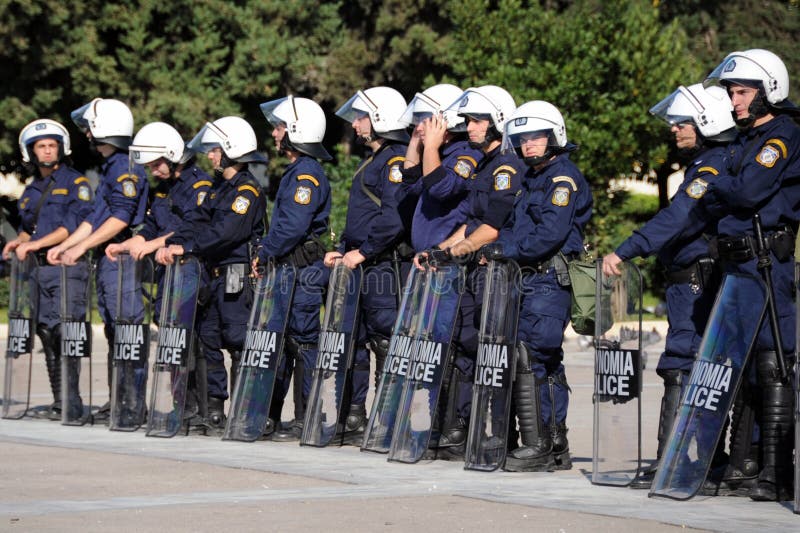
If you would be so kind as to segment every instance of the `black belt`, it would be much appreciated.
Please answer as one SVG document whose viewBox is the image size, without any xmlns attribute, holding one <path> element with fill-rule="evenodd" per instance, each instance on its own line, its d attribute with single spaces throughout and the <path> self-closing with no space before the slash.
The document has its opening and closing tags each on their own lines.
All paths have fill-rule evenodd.
<svg viewBox="0 0 800 533">
<path fill-rule="evenodd" d="M 719 257 L 722 261 L 741 263 L 750 261 L 757 256 L 757 244 L 754 236 L 746 234 L 734 236 L 718 236 L 717 241 L 717 250 Z M 767 249 L 772 251 L 776 258 L 780 261 L 786 261 L 794 254 L 794 229 L 788 225 L 764 229 L 764 244 Z"/>
<path fill-rule="evenodd" d="M 698 260 L 689 266 L 681 270 L 675 271 L 669 271 L 665 273 L 669 284 L 689 284 L 701 288 L 707 286 L 709 282 L 714 274 L 715 261 L 711 258 L 706 257 Z"/>
<path fill-rule="evenodd" d="M 552 267 L 556 267 L 556 261 L 560 257 L 557 255 L 545 260 L 537 263 L 533 263 L 528 265 L 539 273 L 541 274 L 544 273 Z M 563 257 L 566 263 L 577 260 L 581 258 L 581 253 L 570 253 L 568 254 L 561 254 Z"/>
</svg>

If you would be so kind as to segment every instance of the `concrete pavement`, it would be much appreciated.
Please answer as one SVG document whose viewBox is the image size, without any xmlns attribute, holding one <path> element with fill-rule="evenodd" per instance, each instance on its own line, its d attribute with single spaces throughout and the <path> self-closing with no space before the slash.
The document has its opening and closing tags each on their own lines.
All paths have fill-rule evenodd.
<svg viewBox="0 0 800 533">
<path fill-rule="evenodd" d="M 755 503 L 748 499 L 699 497 L 687 502 L 648 498 L 646 491 L 591 485 L 593 353 L 572 336 L 565 345 L 567 373 L 573 391 L 568 424 L 574 467 L 571 471 L 527 474 L 466 472 L 460 463 L 428 461 L 415 465 L 388 463 L 385 456 L 361 452 L 353 447 L 316 449 L 275 442 L 238 443 L 200 436 L 180 436 L 170 439 L 146 438 L 143 431 L 132 433 L 109 432 L 105 426 L 71 427 L 34 419 L 0 420 L 0 530 L 39 531 L 149 531 L 153 530 L 196 531 L 227 530 L 252 531 L 305 531 L 310 529 L 336 531 L 671 531 L 688 528 L 725 531 L 799 531 L 800 517 L 792 513 L 790 503 Z M 647 348 L 650 364 L 645 372 L 642 406 L 644 459 L 653 459 L 661 383 L 653 367 L 664 341 Z M 34 358 L 33 405 L 49 403 L 42 356 Z M 93 363 L 96 390 L 104 393 L 104 353 Z M 290 403 L 283 412 L 286 419 L 292 412 Z M 94 404 L 106 401 L 96 393 Z"/>
</svg>

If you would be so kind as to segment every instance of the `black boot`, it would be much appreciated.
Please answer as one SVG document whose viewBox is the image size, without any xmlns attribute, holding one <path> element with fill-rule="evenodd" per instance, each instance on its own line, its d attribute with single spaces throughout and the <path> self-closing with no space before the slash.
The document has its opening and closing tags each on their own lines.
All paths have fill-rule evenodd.
<svg viewBox="0 0 800 533">
<path fill-rule="evenodd" d="M 309 349 L 309 345 L 299 345 L 297 351 L 293 355 L 295 359 L 292 384 L 293 390 L 294 414 L 294 419 L 286 426 L 279 429 L 273 435 L 271 439 L 280 442 L 300 441 L 304 424 L 305 408 L 305 404 L 303 396 L 303 383 L 305 375 L 305 366 L 303 356 L 303 349 Z"/>
<path fill-rule="evenodd" d="M 444 410 L 444 415 L 441 424 L 441 431 L 438 439 L 437 454 L 437 459 L 463 461 L 466 448 L 466 442 L 468 434 L 468 419 L 459 415 L 457 407 L 459 391 L 467 383 L 471 386 L 471 379 L 453 363 L 448 386 L 441 391 L 447 395 L 443 398 L 447 403 Z"/>
<path fill-rule="evenodd" d="M 721 465 L 711 471 L 701 490 L 701 495 L 713 495 L 748 496 L 751 488 L 755 486 L 758 473 L 758 445 L 752 443 L 755 417 L 753 390 L 745 382 L 738 392 L 733 405 L 730 428 L 729 460 L 727 464 Z"/>
<path fill-rule="evenodd" d="M 345 420 L 343 436 L 343 444 L 361 445 L 363 439 L 363 435 L 367 424 L 367 414 L 364 404 L 351 404 L 348 414 Z"/>
<path fill-rule="evenodd" d="M 650 489 L 659 463 L 667 443 L 668 438 L 677 415 L 682 389 L 682 381 L 683 371 L 676 369 L 658 370 L 658 372 L 664 383 L 664 392 L 662 397 L 657 438 L 658 442 L 656 458 L 656 462 L 642 472 L 629 486 L 634 489 Z"/>
<path fill-rule="evenodd" d="M 208 397 L 208 415 L 206 420 L 208 428 L 214 431 L 221 431 L 225 429 L 226 419 L 224 412 L 224 399 L 215 397 Z"/>
<path fill-rule="evenodd" d="M 540 383 L 536 378 L 531 369 L 529 352 L 526 348 L 519 351 L 519 357 L 517 361 L 517 374 L 513 386 L 514 403 L 519 423 L 519 430 L 522 446 L 512 451 L 507 455 L 504 470 L 525 472 L 538 471 L 552 471 L 555 467 L 552 453 L 553 445 L 550 427 L 543 425 L 541 416 Z"/>
<path fill-rule="evenodd" d="M 60 336 L 57 328 L 48 328 L 41 323 L 37 327 L 37 333 L 40 338 L 45 355 L 46 366 L 52 394 L 54 400 L 41 415 L 51 420 L 61 420 L 61 407 L 62 403 L 61 394 L 61 371 L 60 348 Z"/>
<path fill-rule="evenodd" d="M 761 444 L 763 456 L 763 467 L 755 487 L 751 489 L 749 496 L 756 501 L 784 501 L 793 499 L 792 484 L 794 471 L 792 457 L 794 431 L 793 418 L 793 410 L 794 394 L 790 376 L 785 382 L 781 380 L 775 352 L 759 352 L 758 357 L 758 376 L 762 391 L 762 402 L 763 416 L 761 422 Z"/>
<path fill-rule="evenodd" d="M 555 395 L 554 387 L 556 383 L 560 384 L 564 389 L 570 390 L 564 373 L 548 376 L 548 383 L 551 408 L 551 423 L 550 427 L 552 443 L 552 450 L 553 460 L 555 464 L 554 470 L 570 470 L 572 465 L 567 436 L 568 431 L 565 420 L 560 422 L 556 422 Z"/>
</svg>

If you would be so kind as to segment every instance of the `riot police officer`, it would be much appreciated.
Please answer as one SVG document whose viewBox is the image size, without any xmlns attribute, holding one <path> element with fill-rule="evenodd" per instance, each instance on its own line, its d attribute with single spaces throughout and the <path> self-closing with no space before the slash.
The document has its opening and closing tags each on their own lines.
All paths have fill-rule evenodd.
<svg viewBox="0 0 800 533">
<path fill-rule="evenodd" d="M 470 147 L 466 138 L 466 121 L 453 110 L 447 110 L 448 106 L 462 95 L 462 91 L 453 85 L 439 83 L 414 96 L 401 119 L 402 123 L 414 128 L 405 156 L 403 175 L 403 184 L 408 196 L 419 197 L 412 215 L 411 244 L 416 251 L 422 251 L 436 246 L 452 234 L 465 222 L 464 210 L 459 208 L 465 201 L 476 166 L 483 157 L 483 151 Z"/>
<path fill-rule="evenodd" d="M 465 119 L 469 147 L 483 154 L 473 173 L 467 198 L 461 207 L 465 213 L 462 225 L 437 246 L 446 259 L 451 258 L 468 262 L 467 275 L 454 334 L 454 350 L 453 363 L 445 400 L 447 405 L 441 433 L 437 444 L 438 450 L 437 457 L 446 460 L 463 458 L 471 407 L 474 365 L 477 354 L 478 334 L 477 327 L 480 317 L 480 303 L 482 296 L 482 268 L 475 260 L 480 247 L 495 240 L 511 212 L 515 196 L 519 190 L 524 167 L 515 153 L 501 151 L 503 126 L 516 109 L 514 98 L 501 87 L 487 85 L 467 89 L 447 108 Z"/>
<path fill-rule="evenodd" d="M 584 229 L 592 214 L 592 194 L 588 183 L 568 156 L 577 147 L 568 141 L 563 117 L 556 107 L 545 101 L 523 103 L 507 121 L 504 134 L 504 146 L 514 149 L 529 168 L 524 176 L 521 194 L 516 198 L 512 215 L 501 231 L 497 241 L 484 247 L 483 255 L 489 259 L 508 258 L 516 260 L 522 268 L 521 289 L 522 296 L 518 332 L 520 349 L 513 395 L 519 423 L 522 446 L 509 452 L 504 469 L 511 471 L 539 471 L 571 468 L 566 425 L 569 391 L 563 364 L 563 334 L 570 318 L 571 299 L 566 262 L 579 257 L 583 250 Z"/>
<path fill-rule="evenodd" d="M 664 351 L 660 357 L 656 371 L 664 383 L 658 430 L 657 462 L 632 483 L 633 488 L 649 488 L 676 417 L 683 385 L 688 378 L 716 295 L 719 280 L 709 247 L 709 235 L 716 232 L 715 222 L 702 213 L 703 207 L 700 202 L 709 184 L 726 170 L 726 146 L 736 135 L 735 124 L 731 115 L 732 107 L 726 93 L 719 87 L 703 88 L 702 83 L 686 87 L 682 86 L 652 108 L 651 113 L 669 124 L 681 162 L 685 164 L 684 178 L 670 205 L 630 236 L 612 253 L 603 257 L 603 271 L 606 276 L 620 275 L 619 264 L 623 261 L 655 254 L 665 269 L 668 282 L 666 293 L 669 328 Z"/>
<path fill-rule="evenodd" d="M 106 256 L 113 262 L 121 252 L 128 252 L 134 259 L 139 260 L 165 246 L 166 240 L 185 218 L 190 211 L 200 206 L 206 197 L 212 184 L 211 178 L 195 164 L 195 153 L 187 149 L 181 136 L 175 128 L 163 122 L 154 122 L 146 125 L 138 131 L 129 149 L 132 163 L 146 167 L 158 182 L 142 227 L 137 234 L 123 242 L 109 244 L 106 248 Z M 205 371 L 201 369 L 190 377 L 191 394 L 187 397 L 185 416 L 190 426 L 200 425 L 205 415 L 199 412 L 206 399 L 197 398 L 197 374 L 205 381 Z M 158 321 L 163 293 L 163 267 L 159 267 L 155 273 L 158 280 L 158 288 L 154 305 L 154 318 Z M 201 361 L 201 366 L 205 359 L 195 359 Z"/>
<path fill-rule="evenodd" d="M 47 258 L 51 264 L 73 265 L 88 251 L 100 245 L 101 251 L 96 258 L 96 283 L 97 305 L 104 324 L 104 331 L 108 344 L 108 382 L 110 388 L 114 337 L 114 315 L 117 296 L 117 266 L 102 253 L 102 247 L 111 242 L 120 242 L 131 236 L 132 229 L 143 221 L 148 201 L 148 185 L 143 168 L 139 165 L 129 166 L 128 147 L 131 143 L 134 123 L 131 110 L 120 100 L 97 98 L 71 113 L 73 121 L 87 136 L 92 146 L 104 159 L 92 212 L 66 240 L 48 251 Z M 106 403 L 94 417 L 108 420 L 110 403 Z"/>
<path fill-rule="evenodd" d="M 204 260 L 208 278 L 208 300 L 199 311 L 198 330 L 207 369 L 208 423 L 212 429 L 220 430 L 225 426 L 224 403 L 228 396 L 228 378 L 221 349 L 227 349 L 231 356 L 230 389 L 234 387 L 244 342 L 252 295 L 248 279 L 250 267 L 250 249 L 264 233 L 265 199 L 248 167 L 249 163 L 267 163 L 266 159 L 256 151 L 257 141 L 252 127 L 241 117 L 227 116 L 206 124 L 187 147 L 193 151 L 206 153 L 214 168 L 215 182 L 202 204 L 187 214 L 182 222 L 166 240 L 166 247 L 158 250 L 156 260 L 162 264 L 172 264 L 177 256 L 192 254 Z"/>
<path fill-rule="evenodd" d="M 754 245 L 753 215 L 760 215 L 771 262 L 773 288 L 782 348 L 786 355 L 785 368 L 792 370 L 795 334 L 794 282 L 792 258 L 800 201 L 800 129 L 790 116 L 799 110 L 788 100 L 789 76 L 783 61 L 771 51 L 759 49 L 730 53 L 708 77 L 706 84 L 718 83 L 727 89 L 733 106 L 733 117 L 741 132 L 729 148 L 727 175 L 709 183 L 704 198 L 710 208 L 720 214 L 718 247 L 724 270 L 759 276 L 757 267 L 758 259 Z M 762 464 L 756 487 L 749 492 L 753 500 L 780 500 L 790 498 L 792 493 L 793 388 L 790 376 L 782 377 L 770 320 L 768 315 L 762 322 L 752 357 L 761 391 L 760 406 L 754 407 L 761 411 L 760 426 Z"/>
<path fill-rule="evenodd" d="M 404 242 L 404 225 L 398 207 L 402 200 L 400 189 L 406 144 L 409 138 L 404 126 L 399 120 L 407 106 L 405 99 L 398 91 L 388 87 L 373 87 L 356 93 L 336 112 L 337 116 L 350 123 L 355 131 L 356 142 L 367 147 L 371 153 L 357 169 L 350 189 L 345 227 L 338 251 L 326 253 L 324 264 L 331 268 L 339 257 L 349 269 L 364 264 L 363 286 L 359 305 L 361 309 L 352 377 L 352 398 L 344 429 L 344 442 L 349 443 L 360 443 L 368 420 L 365 405 L 369 384 L 370 361 L 367 346 L 375 353 L 377 372 L 382 368 L 389 348 L 389 340 L 397 313 L 397 298 L 401 267 L 399 255 L 411 255 L 410 248 L 406 243 L 407 250 L 398 251 L 398 247 Z"/>
<path fill-rule="evenodd" d="M 38 260 L 36 277 L 38 290 L 38 315 L 36 319 L 36 332 L 42 342 L 47 370 L 54 401 L 42 414 L 58 421 L 61 417 L 61 374 L 59 317 L 61 286 L 60 268 L 46 264 L 46 253 L 49 248 L 62 242 L 90 212 L 93 194 L 88 179 L 70 166 L 68 157 L 71 153 L 69 134 L 62 124 L 52 120 L 38 119 L 25 126 L 19 135 L 19 144 L 23 162 L 33 171 L 34 179 L 26 187 L 18 203 L 21 220 L 18 236 L 6 244 L 3 251 L 5 258 L 14 251 L 20 260 L 24 260 L 29 253 L 35 254 Z"/>
<path fill-rule="evenodd" d="M 262 111 L 273 128 L 272 135 L 278 152 L 289 160 L 279 184 L 269 230 L 259 244 L 257 260 L 262 264 L 270 260 L 293 265 L 298 269 L 298 280 L 292 301 L 285 344 L 285 356 L 277 373 L 276 389 L 273 393 L 270 418 L 276 428 L 293 371 L 294 375 L 294 418 L 285 428 L 281 428 L 273 434 L 273 439 L 280 441 L 299 440 L 302 432 L 305 409 L 311 385 L 311 370 L 315 367 L 320 326 L 319 315 L 328 273 L 322 262 L 326 249 L 323 239 L 329 231 L 329 217 L 331 205 L 330 185 L 324 170 L 318 160 L 331 160 L 322 143 L 326 129 L 326 120 L 322 108 L 310 99 L 290 96 L 261 104 Z"/>
</svg>

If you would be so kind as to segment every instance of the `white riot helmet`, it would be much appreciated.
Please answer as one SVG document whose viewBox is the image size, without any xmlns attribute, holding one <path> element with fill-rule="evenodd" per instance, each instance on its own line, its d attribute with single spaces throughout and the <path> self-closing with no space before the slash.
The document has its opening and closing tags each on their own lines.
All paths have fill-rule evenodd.
<svg viewBox="0 0 800 533">
<path fill-rule="evenodd" d="M 63 125 L 55 121 L 48 119 L 39 119 L 30 123 L 23 128 L 20 133 L 18 142 L 23 162 L 27 163 L 38 164 L 32 149 L 35 142 L 42 139 L 54 139 L 59 142 L 60 146 L 59 161 L 65 156 L 71 155 L 70 140 L 68 132 Z"/>
<path fill-rule="evenodd" d="M 449 108 L 451 104 L 459 98 L 464 91 L 452 84 L 438 84 L 427 89 L 421 93 L 417 93 L 410 103 L 401 117 L 399 121 L 407 127 L 416 125 L 435 114 L 442 114 L 448 125 L 448 131 L 455 132 L 461 132 L 466 131 L 466 123 L 464 117 L 458 115 L 456 110 Z"/>
<path fill-rule="evenodd" d="M 492 85 L 485 85 L 480 87 L 467 89 L 449 106 L 448 110 L 454 110 L 460 117 L 489 118 L 499 137 L 502 136 L 504 124 L 515 111 L 516 105 L 513 97 L 503 88 Z"/>
<path fill-rule="evenodd" d="M 360 90 L 354 95 L 336 112 L 337 116 L 348 122 L 352 121 L 366 114 L 370 117 L 372 128 L 378 137 L 404 142 L 408 142 L 410 138 L 405 129 L 405 125 L 400 122 L 400 118 L 403 114 L 407 106 L 406 102 L 402 95 L 394 89 L 389 87 L 375 87 L 362 91 Z"/>
<path fill-rule="evenodd" d="M 83 131 L 90 131 L 95 143 L 111 145 L 123 150 L 127 149 L 131 142 L 134 126 L 133 116 L 127 105 L 117 99 L 106 99 L 96 98 L 89 103 L 73 111 L 71 117 L 74 123 Z"/>
<path fill-rule="evenodd" d="M 163 158 L 173 165 L 183 163 L 191 157 L 192 152 L 186 149 L 183 139 L 175 128 L 163 122 L 154 122 L 146 125 L 137 132 L 129 149 L 131 160 L 136 164 L 143 165 Z"/>
<path fill-rule="evenodd" d="M 736 125 L 732 116 L 733 107 L 725 89 L 718 86 L 703 87 L 703 84 L 695 84 L 688 87 L 680 86 L 677 90 L 650 109 L 650 113 L 671 125 L 691 122 L 705 139 L 721 142 L 730 142 L 736 135 Z"/>
<path fill-rule="evenodd" d="M 324 160 L 332 159 L 331 155 L 326 151 L 322 143 L 326 130 L 326 118 L 322 109 L 315 101 L 305 98 L 296 98 L 291 95 L 287 97 L 274 100 L 260 104 L 260 108 L 269 123 L 274 127 L 284 123 L 286 127 L 286 133 L 281 144 L 287 143 L 286 148 L 299 151 L 312 157 Z"/>
<path fill-rule="evenodd" d="M 206 153 L 219 146 L 228 160 L 237 163 L 267 163 L 267 159 L 257 151 L 257 140 L 254 130 L 244 119 L 234 116 L 227 116 L 206 124 L 190 142 L 187 146 L 191 151 Z"/>
<path fill-rule="evenodd" d="M 755 86 L 762 89 L 767 102 L 777 107 L 789 97 L 789 78 L 787 70 L 783 62 L 776 54 L 764 49 L 752 49 L 746 51 L 730 53 L 709 75 L 705 83 L 706 86 L 716 83 L 724 85 L 731 84 L 739 84 L 747 86 Z"/>
<path fill-rule="evenodd" d="M 574 150 L 575 146 L 568 143 L 564 120 L 560 111 L 553 105 L 545 101 L 538 100 L 525 103 L 518 107 L 505 122 L 503 145 L 504 150 L 516 150 L 528 165 L 535 166 L 561 152 Z M 520 151 L 520 146 L 525 136 L 535 133 L 544 133 L 547 137 L 547 148 L 543 155 L 536 157 L 523 157 Z"/>
</svg>

